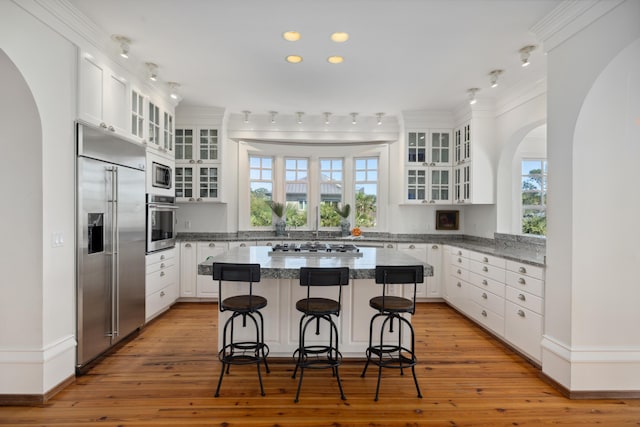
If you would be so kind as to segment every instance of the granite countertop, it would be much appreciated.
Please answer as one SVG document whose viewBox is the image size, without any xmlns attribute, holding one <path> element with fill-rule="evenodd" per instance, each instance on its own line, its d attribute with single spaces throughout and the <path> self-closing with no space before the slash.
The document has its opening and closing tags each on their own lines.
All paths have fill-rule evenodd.
<svg viewBox="0 0 640 427">
<path fill-rule="evenodd" d="M 321 232 L 317 238 L 309 232 L 292 232 L 289 237 L 275 237 L 272 232 L 258 232 L 254 233 L 240 232 L 238 233 L 180 233 L 177 237 L 178 241 L 219 241 L 223 242 L 240 241 L 270 242 L 277 241 L 347 241 L 365 249 L 367 244 L 373 244 L 382 242 L 397 243 L 425 243 L 455 246 L 485 254 L 501 257 L 510 260 L 544 267 L 546 262 L 545 253 L 545 238 L 495 233 L 495 239 L 455 234 L 402 234 L 380 233 L 367 233 L 361 237 L 340 237 L 339 233 L 327 232 Z"/>
<path fill-rule="evenodd" d="M 370 279 L 375 277 L 375 266 L 380 265 L 423 265 L 425 276 L 433 276 L 433 267 L 411 256 L 393 249 L 377 248 L 360 248 L 361 257 L 340 255 L 321 255 L 317 253 L 309 255 L 301 254 L 294 254 L 270 256 L 271 248 L 264 246 L 230 248 L 228 252 L 215 257 L 211 257 L 198 265 L 198 275 L 212 275 L 212 265 L 214 261 L 233 263 L 256 263 L 261 265 L 261 277 L 266 278 L 298 279 L 300 267 L 321 267 L 325 268 L 338 267 L 350 267 L 350 277 L 354 279 Z"/>
</svg>

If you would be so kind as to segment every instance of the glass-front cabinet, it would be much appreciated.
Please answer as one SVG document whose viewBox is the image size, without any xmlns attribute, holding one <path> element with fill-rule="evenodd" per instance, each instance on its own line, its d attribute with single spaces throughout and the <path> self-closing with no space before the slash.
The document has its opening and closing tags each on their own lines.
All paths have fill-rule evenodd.
<svg viewBox="0 0 640 427">
<path fill-rule="evenodd" d="M 429 130 L 411 130 L 407 132 L 406 143 L 407 148 L 405 160 L 405 201 L 410 204 L 426 203 L 435 204 L 450 204 L 452 200 L 451 179 L 452 137 L 452 132 L 448 129 L 433 129 Z"/>
<path fill-rule="evenodd" d="M 176 198 L 178 202 L 214 202 L 220 200 L 220 147 L 218 135 L 218 129 L 206 127 L 186 126 L 181 126 L 175 129 L 175 158 L 176 162 L 175 177 Z"/>
<path fill-rule="evenodd" d="M 406 199 L 408 203 L 451 204 L 451 167 L 420 167 L 416 168 L 406 167 Z"/>
</svg>

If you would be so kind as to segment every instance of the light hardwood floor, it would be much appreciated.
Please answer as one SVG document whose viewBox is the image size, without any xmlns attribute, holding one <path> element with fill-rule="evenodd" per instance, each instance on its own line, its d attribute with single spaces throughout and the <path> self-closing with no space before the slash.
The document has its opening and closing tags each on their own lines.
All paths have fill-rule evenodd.
<svg viewBox="0 0 640 427">
<path fill-rule="evenodd" d="M 397 370 L 384 370 L 379 401 L 373 402 L 376 382 L 376 370 L 370 368 L 366 378 L 360 378 L 363 362 L 346 362 L 340 369 L 347 401 L 340 400 L 337 384 L 328 370 L 306 371 L 299 404 L 292 403 L 298 381 L 291 378 L 293 366 L 290 360 L 271 360 L 271 374 L 263 375 L 266 397 L 260 396 L 255 366 L 234 366 L 224 380 L 220 398 L 213 397 L 220 367 L 216 356 L 217 308 L 215 304 L 181 303 L 143 329 L 137 338 L 128 343 L 40 407 L 0 407 L 0 425 L 43 426 L 339 426 L 536 426 L 547 425 L 580 426 L 592 425 L 613 426 L 640 425 L 640 400 L 568 400 L 540 379 L 538 370 L 443 303 L 420 303 L 414 322 L 417 335 L 418 377 L 424 398 L 418 400 L 410 373 L 400 376 Z"/>
</svg>

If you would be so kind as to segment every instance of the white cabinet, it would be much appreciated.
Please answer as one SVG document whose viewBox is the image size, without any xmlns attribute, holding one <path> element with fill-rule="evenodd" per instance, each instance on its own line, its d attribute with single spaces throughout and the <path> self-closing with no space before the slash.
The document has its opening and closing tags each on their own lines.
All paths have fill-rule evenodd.
<svg viewBox="0 0 640 427">
<path fill-rule="evenodd" d="M 197 274 L 198 264 L 203 262 L 210 256 L 216 256 L 225 253 L 228 249 L 228 244 L 225 242 L 180 242 L 180 298 L 218 298 L 218 283 L 214 281 L 211 276 L 203 276 Z"/>
<path fill-rule="evenodd" d="M 407 203 L 415 204 L 419 203 L 444 204 L 450 204 L 452 200 L 451 187 L 452 183 L 451 174 L 451 130 L 446 130 L 407 131 L 407 149 L 405 157 L 405 199 Z"/>
<path fill-rule="evenodd" d="M 154 253 L 146 256 L 146 291 L 145 316 L 147 322 L 168 309 L 176 300 L 178 296 L 178 268 L 176 254 L 176 249 L 171 249 Z"/>
<path fill-rule="evenodd" d="M 421 243 L 398 243 L 397 248 L 398 251 L 413 257 L 416 258 L 416 261 L 422 263 L 427 262 L 427 244 Z M 427 281 L 418 284 L 416 288 L 416 298 L 422 298 L 427 297 Z M 413 290 L 411 286 L 406 286 L 403 288 L 406 296 L 410 295 L 405 292 L 412 292 Z"/>
<path fill-rule="evenodd" d="M 443 250 L 444 246 L 437 244 L 427 244 L 427 263 L 433 267 L 433 276 L 427 277 L 426 280 L 427 286 L 426 293 L 426 297 L 431 298 L 438 298 L 442 297 L 442 281 L 443 277 L 442 273 L 443 257 Z"/>
<path fill-rule="evenodd" d="M 543 323 L 544 269 L 538 266 L 525 264 L 455 247 L 447 247 L 448 255 L 449 273 L 446 281 L 445 300 L 460 311 L 516 348 L 536 362 L 541 363 L 541 344 Z"/>
<path fill-rule="evenodd" d="M 491 148 L 494 143 L 493 124 L 495 120 L 490 117 L 480 117 L 477 112 L 474 117 L 454 130 L 453 157 L 453 188 L 452 202 L 456 204 L 494 204 L 494 168 L 491 162 Z"/>
<path fill-rule="evenodd" d="M 103 128 L 126 136 L 130 136 L 128 115 L 129 107 L 129 82 L 125 76 L 117 73 L 110 68 L 103 62 L 86 52 L 81 52 L 79 62 L 78 115 L 80 119 Z"/>
<path fill-rule="evenodd" d="M 220 151 L 220 144 L 217 129 L 204 127 L 179 126 L 175 130 L 176 188 L 176 197 L 178 202 L 206 202 L 219 201 L 221 196 L 220 191 L 221 164 Z"/>
</svg>

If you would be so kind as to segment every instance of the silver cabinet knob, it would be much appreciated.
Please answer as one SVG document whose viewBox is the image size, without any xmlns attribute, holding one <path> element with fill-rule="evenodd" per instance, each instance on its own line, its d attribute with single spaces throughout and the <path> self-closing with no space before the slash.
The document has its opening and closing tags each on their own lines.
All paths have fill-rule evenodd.
<svg viewBox="0 0 640 427">
<path fill-rule="evenodd" d="M 191 248 L 192 245 L 190 243 L 186 243 L 185 246 L 187 248 Z"/>
<path fill-rule="evenodd" d="M 415 245 L 411 244 L 409 247 L 409 249 L 415 249 Z"/>
<path fill-rule="evenodd" d="M 161 291 L 160 296 L 163 297 L 166 295 L 164 291 Z"/>
<path fill-rule="evenodd" d="M 160 268 L 165 268 L 165 264 L 163 263 L 161 263 L 160 266 Z"/>
<path fill-rule="evenodd" d="M 200 197 L 196 199 L 197 202 L 201 202 L 202 201 L 202 197 L 201 199 Z"/>
<path fill-rule="evenodd" d="M 200 159 L 198 160 L 197 161 L 198 164 L 202 164 L 204 162 Z"/>
<path fill-rule="evenodd" d="M 194 162 L 195 164 L 195 160 L 191 159 L 190 158 L 189 163 L 193 164 Z"/>
<path fill-rule="evenodd" d="M 487 317 L 488 315 L 486 311 L 484 309 L 481 313 L 483 317 Z"/>
<path fill-rule="evenodd" d="M 459 282 L 457 282 L 457 287 L 461 288 L 461 283 Z"/>
<path fill-rule="evenodd" d="M 519 278 L 518 281 L 519 284 L 524 284 L 522 285 L 526 284 L 526 280 L 523 278 Z"/>
<path fill-rule="evenodd" d="M 393 244 L 387 244 L 387 248 L 391 248 L 389 249 L 393 248 Z"/>
<path fill-rule="evenodd" d="M 487 257 L 483 257 L 483 262 L 487 263 L 488 261 L 489 263 L 489 259 Z"/>
<path fill-rule="evenodd" d="M 487 284 L 488 286 L 488 284 L 487 280 L 482 280 L 482 282 L 481 283 L 486 286 Z"/>
<path fill-rule="evenodd" d="M 216 246 L 215 243 L 212 242 L 207 246 L 211 247 L 215 247 Z"/>
<path fill-rule="evenodd" d="M 432 201 L 430 201 L 428 202 L 432 204 L 436 202 L 434 200 L 430 200 Z"/>
<path fill-rule="evenodd" d="M 488 297 L 486 293 L 483 293 L 482 296 L 482 298 L 486 300 L 487 298 L 488 300 Z"/>
<path fill-rule="evenodd" d="M 462 262 L 461 258 L 458 258 L 457 262 L 459 263 L 463 263 Z"/>
<path fill-rule="evenodd" d="M 100 127 L 106 129 L 107 127 L 106 123 L 102 122 L 99 124 Z"/>
<path fill-rule="evenodd" d="M 160 272 L 160 277 L 161 277 L 165 276 L 165 272 L 163 271 Z"/>
<path fill-rule="evenodd" d="M 434 249 L 439 249 L 439 246 L 438 245 L 434 245 L 433 244 L 432 249 L 436 250 Z"/>
<path fill-rule="evenodd" d="M 526 300 L 526 298 L 524 294 L 519 294 L 518 297 L 519 300 L 524 301 Z"/>
<path fill-rule="evenodd" d="M 527 271 L 525 267 L 519 267 L 518 271 L 521 273 L 526 273 Z"/>
<path fill-rule="evenodd" d="M 265 245 L 269 247 L 273 246 L 273 243 L 272 242 L 269 242 Z"/>
<path fill-rule="evenodd" d="M 115 128 L 113 126 L 109 126 L 108 129 L 109 131 L 114 132 L 115 132 Z"/>
<path fill-rule="evenodd" d="M 526 313 L 522 310 L 518 310 L 517 312 L 518 316 L 523 317 L 523 318 L 526 317 L 525 314 Z"/>
<path fill-rule="evenodd" d="M 461 256 L 462 254 L 462 252 L 460 251 L 458 251 L 458 255 Z"/>
<path fill-rule="evenodd" d="M 246 244 L 244 243 L 242 243 L 238 246 L 242 247 L 246 247 Z"/>
<path fill-rule="evenodd" d="M 194 202 L 196 200 L 192 197 L 190 198 L 189 199 L 190 202 Z"/>
<path fill-rule="evenodd" d="M 461 274 L 461 270 L 459 268 L 457 271 L 458 274 Z"/>
<path fill-rule="evenodd" d="M 162 260 L 166 259 L 165 255 L 161 255 L 160 258 L 160 260 Z"/>
<path fill-rule="evenodd" d="M 482 269 L 483 272 L 488 272 L 488 269 L 485 265 Z"/>
</svg>

